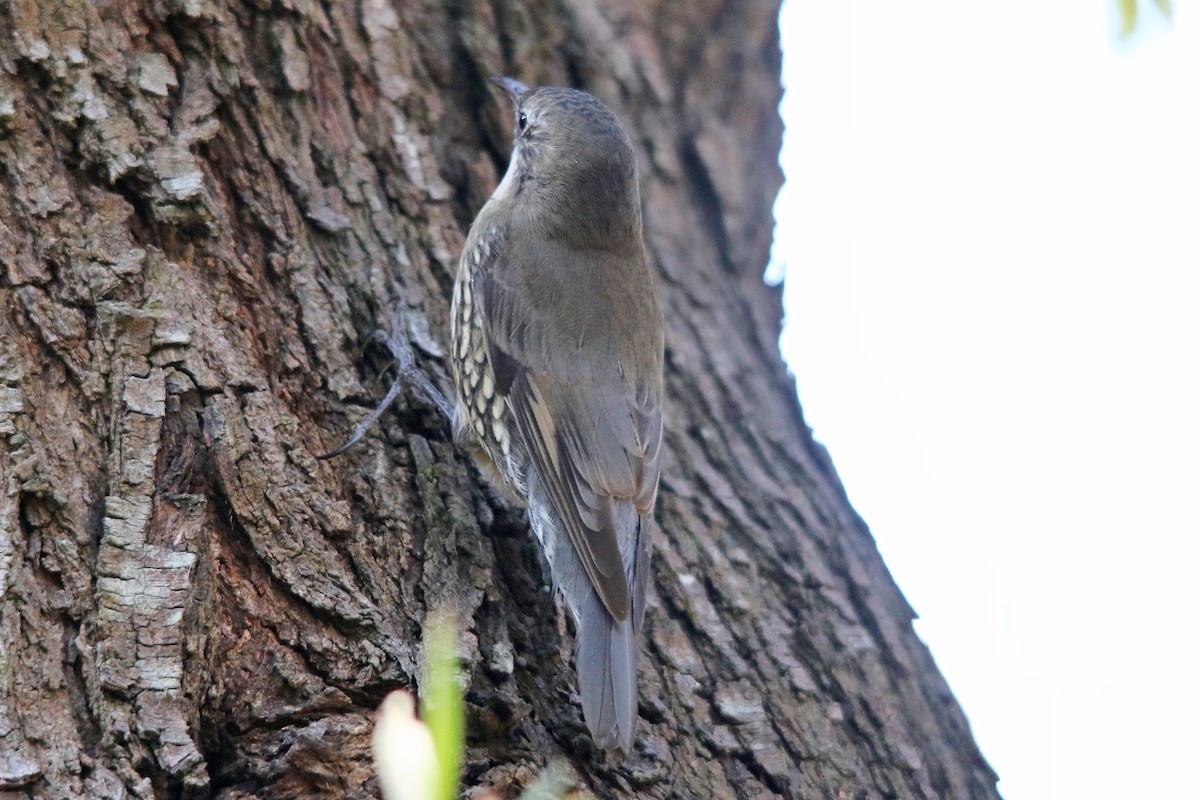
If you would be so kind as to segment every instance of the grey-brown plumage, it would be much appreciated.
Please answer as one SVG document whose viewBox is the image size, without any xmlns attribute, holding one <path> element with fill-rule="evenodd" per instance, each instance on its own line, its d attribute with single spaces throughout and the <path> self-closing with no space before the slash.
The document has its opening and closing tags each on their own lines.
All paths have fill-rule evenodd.
<svg viewBox="0 0 1200 800">
<path fill-rule="evenodd" d="M 644 247 L 635 160 L 630 144 L 614 115 L 590 94 L 563 88 L 528 89 L 513 79 L 499 79 L 515 103 L 515 146 L 506 176 L 473 223 L 460 264 L 452 310 L 456 432 L 477 444 L 486 463 L 528 501 L 532 526 L 550 565 L 553 580 L 577 623 L 576 658 L 585 721 L 600 746 L 631 749 L 637 716 L 636 653 L 644 611 L 649 561 L 649 532 L 659 477 L 663 352 L 662 323 Z"/>
</svg>

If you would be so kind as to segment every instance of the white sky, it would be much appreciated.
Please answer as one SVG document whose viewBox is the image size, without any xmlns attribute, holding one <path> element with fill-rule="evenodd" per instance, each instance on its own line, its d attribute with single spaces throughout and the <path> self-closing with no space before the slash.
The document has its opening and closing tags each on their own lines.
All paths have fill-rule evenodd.
<svg viewBox="0 0 1200 800">
<path fill-rule="evenodd" d="M 788 0 L 783 15 L 787 133 L 783 162 L 789 180 L 778 204 L 776 267 L 785 266 L 787 322 L 783 343 L 810 425 L 829 448 L 856 507 L 868 522 L 894 575 L 921 617 L 917 626 L 962 704 L 1007 800 L 1199 798 L 1200 728 L 1200 508 L 1200 8 L 1181 0 L 1172 29 L 1159 25 L 1133 47 L 1114 47 L 1108 0 L 1004 3 Z"/>
</svg>

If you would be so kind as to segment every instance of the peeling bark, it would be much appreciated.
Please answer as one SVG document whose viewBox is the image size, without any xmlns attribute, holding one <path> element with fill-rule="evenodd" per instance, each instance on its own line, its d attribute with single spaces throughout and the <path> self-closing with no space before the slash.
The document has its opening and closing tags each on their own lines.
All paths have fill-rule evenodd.
<svg viewBox="0 0 1200 800">
<path fill-rule="evenodd" d="M 994 777 L 975 747 L 963 716 L 911 626 L 911 614 L 803 419 L 778 353 L 780 294 L 762 283 L 779 174 L 777 5 L 766 0 L 451 2 L 260 0 L 0 0 L 0 473 L 0 798 L 371 798 L 376 790 L 368 755 L 372 710 L 390 688 L 419 688 L 419 634 L 429 613 L 453 606 L 465 625 L 460 651 L 469 683 L 467 782 L 513 793 L 549 758 L 562 756 L 597 797 L 995 798 Z M 512 73 L 530 84 L 582 85 L 605 99 L 625 122 L 640 158 L 649 248 L 656 267 L 667 327 L 667 444 L 643 656 L 638 749 L 624 763 L 594 751 L 572 695 L 571 641 L 520 509 L 479 474 L 432 409 L 406 397 L 366 442 L 334 462 L 317 462 L 385 392 L 387 353 L 367 342 L 403 300 L 423 368 L 446 388 L 449 290 L 467 224 L 494 185 L 507 157 L 507 114 L 483 78 Z"/>
</svg>

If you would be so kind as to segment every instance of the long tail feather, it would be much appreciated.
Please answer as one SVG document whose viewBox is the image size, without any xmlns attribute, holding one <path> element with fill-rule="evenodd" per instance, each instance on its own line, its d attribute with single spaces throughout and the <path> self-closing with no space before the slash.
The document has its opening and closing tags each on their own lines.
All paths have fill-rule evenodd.
<svg viewBox="0 0 1200 800">
<path fill-rule="evenodd" d="M 631 751 L 636 730 L 638 702 L 636 656 L 645 604 L 645 588 L 648 577 L 649 547 L 648 520 L 639 517 L 630 501 L 621 502 L 613 509 L 626 576 L 632 591 L 632 613 L 619 622 L 612 616 L 593 587 L 568 535 L 554 514 L 539 476 L 532 470 L 527 474 L 532 525 L 547 557 L 555 586 L 564 598 L 576 623 L 575 657 L 584 719 L 596 743 L 602 747 Z"/>
<path fill-rule="evenodd" d="M 596 594 L 592 594 L 579 615 L 575 649 L 581 699 L 585 721 L 597 744 L 604 748 L 618 747 L 626 751 L 631 751 L 637 719 L 637 696 L 634 637 L 630 618 L 619 622 L 611 617 Z"/>
</svg>

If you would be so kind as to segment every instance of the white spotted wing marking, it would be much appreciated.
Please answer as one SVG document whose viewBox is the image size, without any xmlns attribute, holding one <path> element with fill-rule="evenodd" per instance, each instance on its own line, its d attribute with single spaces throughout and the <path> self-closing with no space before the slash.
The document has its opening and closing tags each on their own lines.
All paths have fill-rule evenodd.
<svg viewBox="0 0 1200 800">
<path fill-rule="evenodd" d="M 472 277 L 474 272 L 491 254 L 490 240 L 498 234 L 495 230 L 491 230 L 479 237 L 473 249 L 464 254 L 454 287 L 451 313 L 453 346 L 457 357 L 453 361 L 457 391 L 455 414 L 455 433 L 461 435 L 469 429 L 499 469 L 505 480 L 521 494 L 525 493 L 522 469 L 514 455 L 508 432 L 509 415 L 506 400 L 497 394 L 494 375 L 487 357 L 483 339 L 482 320 L 473 303 Z"/>
</svg>

